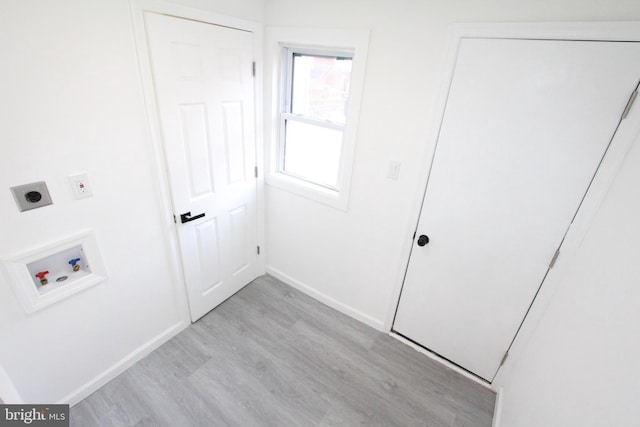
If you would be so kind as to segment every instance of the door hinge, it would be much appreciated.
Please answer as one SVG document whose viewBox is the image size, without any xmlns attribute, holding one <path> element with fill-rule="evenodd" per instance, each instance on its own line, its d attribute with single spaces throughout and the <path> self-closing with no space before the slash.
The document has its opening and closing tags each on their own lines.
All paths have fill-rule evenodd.
<svg viewBox="0 0 640 427">
<path fill-rule="evenodd" d="M 174 213 L 173 216 L 174 223 L 177 223 L 176 215 Z"/>
<path fill-rule="evenodd" d="M 554 254 L 549 264 L 549 269 L 553 268 L 559 256 L 560 252 L 560 248 L 558 248 Z"/>
<path fill-rule="evenodd" d="M 257 254 L 260 255 L 260 246 L 257 246 Z"/>
<path fill-rule="evenodd" d="M 412 239 L 412 240 L 416 240 L 415 239 L 417 232 L 418 231 L 414 231 L 414 233 Z"/>
<path fill-rule="evenodd" d="M 499 367 L 503 366 L 507 359 L 509 354 L 508 350 L 504 355 L 501 361 Z"/>
<path fill-rule="evenodd" d="M 252 74 L 254 78 L 256 75 L 256 62 L 254 62 L 256 61 L 252 62 Z"/>
<path fill-rule="evenodd" d="M 622 114 L 621 120 L 623 120 L 628 116 L 636 98 L 637 98 L 638 92 L 638 88 L 636 88 L 636 89 L 631 95 L 628 101 Z"/>
<path fill-rule="evenodd" d="M 258 166 L 255 166 L 254 168 L 254 172 L 255 178 L 258 178 Z"/>
</svg>

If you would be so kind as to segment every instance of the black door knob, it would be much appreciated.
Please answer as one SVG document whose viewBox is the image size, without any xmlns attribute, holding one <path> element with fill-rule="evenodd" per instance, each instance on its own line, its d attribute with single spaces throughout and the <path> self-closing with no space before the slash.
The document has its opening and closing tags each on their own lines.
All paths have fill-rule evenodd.
<svg viewBox="0 0 640 427">
<path fill-rule="evenodd" d="M 425 235 L 420 235 L 417 242 L 418 246 L 424 246 L 429 243 L 429 237 Z"/>
</svg>

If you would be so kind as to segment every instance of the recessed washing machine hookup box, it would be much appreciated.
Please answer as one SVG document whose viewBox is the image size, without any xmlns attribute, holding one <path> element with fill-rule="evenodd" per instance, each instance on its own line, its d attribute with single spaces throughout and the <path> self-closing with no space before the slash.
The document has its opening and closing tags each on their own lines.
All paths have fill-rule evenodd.
<svg viewBox="0 0 640 427">
<path fill-rule="evenodd" d="M 47 293 L 76 282 L 80 279 L 90 275 L 91 270 L 87 261 L 83 245 L 79 244 L 66 249 L 60 250 L 26 264 L 32 280 L 37 290 L 40 295 Z"/>
<path fill-rule="evenodd" d="M 65 237 L 5 258 L 0 263 L 8 277 L 8 281 L 28 314 L 54 303 L 62 301 L 74 294 L 106 280 L 106 269 L 95 236 L 91 230 L 86 230 L 79 233 Z"/>
</svg>

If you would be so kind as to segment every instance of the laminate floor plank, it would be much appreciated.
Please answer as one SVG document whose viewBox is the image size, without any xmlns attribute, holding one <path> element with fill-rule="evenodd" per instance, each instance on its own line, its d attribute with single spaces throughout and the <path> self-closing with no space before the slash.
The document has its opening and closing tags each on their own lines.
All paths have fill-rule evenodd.
<svg viewBox="0 0 640 427">
<path fill-rule="evenodd" d="M 71 408 L 71 425 L 87 427 L 208 426 L 365 426 L 482 427 L 491 425 L 495 396 L 493 392 L 390 337 L 346 316 L 269 276 L 262 276 L 95 393 Z"/>
</svg>

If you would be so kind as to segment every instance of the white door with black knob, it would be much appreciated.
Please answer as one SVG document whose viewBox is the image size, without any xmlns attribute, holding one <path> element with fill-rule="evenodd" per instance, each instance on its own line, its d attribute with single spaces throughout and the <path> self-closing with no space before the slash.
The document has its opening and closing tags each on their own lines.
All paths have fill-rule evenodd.
<svg viewBox="0 0 640 427">
<path fill-rule="evenodd" d="M 258 276 L 257 232 L 257 182 L 254 172 L 256 160 L 253 65 L 253 34 L 249 32 L 145 11 L 144 16 L 159 119 L 169 178 L 183 268 L 192 320 L 198 319 Z"/>
<path fill-rule="evenodd" d="M 548 270 L 617 128 L 626 105 L 640 78 L 640 43 L 464 38 L 460 43 L 455 67 L 412 251 L 393 328 L 398 333 L 485 379 L 492 381 Z"/>
</svg>

